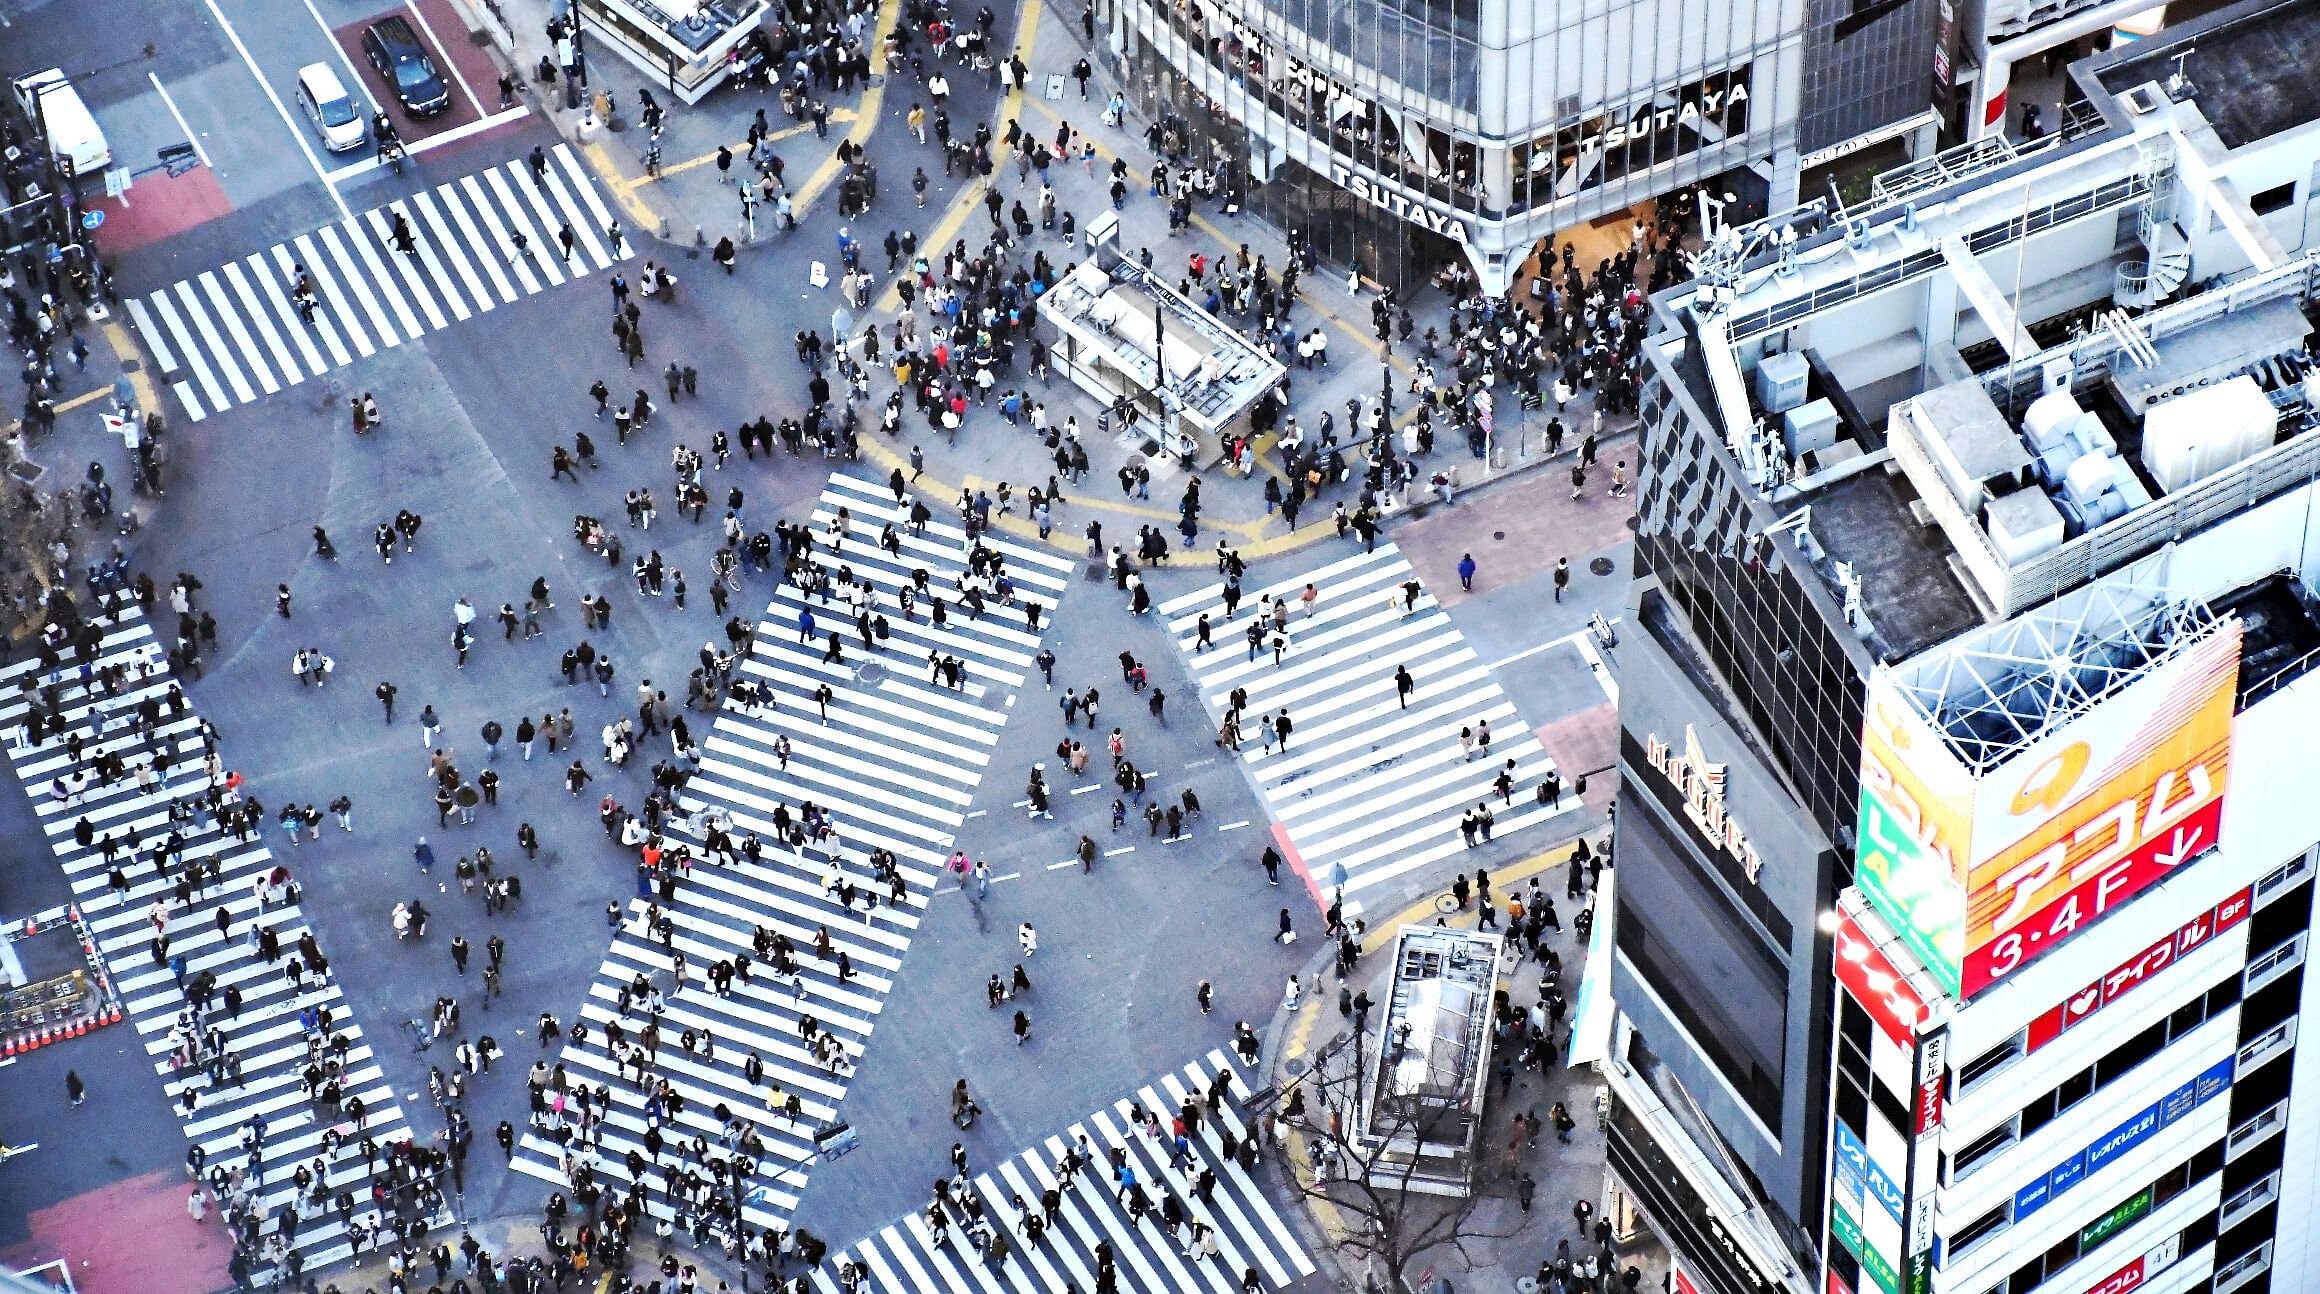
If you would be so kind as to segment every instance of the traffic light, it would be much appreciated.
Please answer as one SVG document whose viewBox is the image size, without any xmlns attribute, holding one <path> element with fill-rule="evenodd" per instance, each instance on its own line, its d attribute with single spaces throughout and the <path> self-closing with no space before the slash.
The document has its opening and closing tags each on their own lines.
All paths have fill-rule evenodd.
<svg viewBox="0 0 2320 1294">
<path fill-rule="evenodd" d="M 161 147 L 158 151 L 157 159 L 166 169 L 171 177 L 181 176 L 194 168 L 198 161 L 198 156 L 194 147 L 189 141 Z"/>
</svg>

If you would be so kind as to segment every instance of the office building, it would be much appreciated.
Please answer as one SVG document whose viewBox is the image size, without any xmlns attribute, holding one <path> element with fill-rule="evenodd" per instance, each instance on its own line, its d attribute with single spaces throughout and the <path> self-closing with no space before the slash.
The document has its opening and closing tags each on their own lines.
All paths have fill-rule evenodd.
<svg viewBox="0 0 2320 1294">
<path fill-rule="evenodd" d="M 2307 226 L 2320 154 L 2320 96 L 2280 49 L 2320 35 L 2320 2 L 2245 3 L 2073 66 L 2067 127 L 2032 147 L 1980 140 L 1887 174 L 1850 210 L 1819 202 L 1716 235 L 1694 281 L 1657 299 L 1645 381 L 1635 583 L 1618 651 L 1623 725 L 1607 1084 L 1611 1134 L 1607 1215 L 1667 1243 L 1683 1290 L 1999 1294 L 2315 1288 L 2320 1066 L 2296 1059 L 2320 804 L 2304 787 L 2303 735 L 2319 727 L 2320 381 L 2311 374 L 2320 267 Z"/>
<path fill-rule="evenodd" d="M 1652 215 L 1655 200 L 1699 187 L 1753 213 L 1790 207 L 1811 170 L 1867 145 L 1905 135 L 1931 149 L 1941 0 L 1652 0 L 1624 7 L 1525 4 L 1514 0 L 1095 0 L 1098 20 L 1147 116 L 1170 123 L 1189 161 L 1224 164 L 1253 212 L 1310 238 L 1325 258 L 1406 290 L 1450 267 L 1470 268 L 1484 291 L 1504 292 L 1541 241 L 1594 221 L 1622 236 L 1632 218 Z"/>
</svg>

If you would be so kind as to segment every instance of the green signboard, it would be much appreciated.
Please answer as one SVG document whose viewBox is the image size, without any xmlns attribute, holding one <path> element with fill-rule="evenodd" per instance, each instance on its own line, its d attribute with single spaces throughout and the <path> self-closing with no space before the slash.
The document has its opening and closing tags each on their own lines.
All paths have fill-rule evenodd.
<svg viewBox="0 0 2320 1294">
<path fill-rule="evenodd" d="M 1927 853 L 1866 785 L 1860 795 L 1860 822 L 1855 880 L 1862 893 L 1910 947 L 1930 975 L 1953 997 L 1959 993 L 1964 930 L 1963 904 L 1941 860 Z"/>
<path fill-rule="evenodd" d="M 2149 1212 L 2153 1204 L 2153 1190 L 2147 1187 L 2082 1228 L 2078 1244 L 2082 1252 L 2098 1246 Z"/>
<path fill-rule="evenodd" d="M 1839 1242 L 1859 1260 L 1862 1269 L 1884 1294 L 1901 1294 L 1897 1275 L 1887 1259 L 1866 1241 L 1857 1222 L 1841 1204 L 1831 1204 L 1831 1228 Z"/>
</svg>

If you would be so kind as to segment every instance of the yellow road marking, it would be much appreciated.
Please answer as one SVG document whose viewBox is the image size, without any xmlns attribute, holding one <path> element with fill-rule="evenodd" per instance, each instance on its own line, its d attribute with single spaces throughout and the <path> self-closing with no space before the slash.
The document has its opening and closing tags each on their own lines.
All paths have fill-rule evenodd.
<svg viewBox="0 0 2320 1294">
<path fill-rule="evenodd" d="M 664 164 L 657 173 L 644 175 L 627 182 L 639 187 L 715 162 L 717 155 L 714 150 L 673 164 Z M 770 133 L 765 137 L 768 142 L 777 142 L 798 136 L 813 129 L 811 121 Z M 839 108 L 829 112 L 829 120 L 836 122 L 854 122 L 857 118 L 857 111 L 852 108 Z M 748 146 L 745 140 L 728 146 L 737 158 L 745 156 Z"/>
</svg>

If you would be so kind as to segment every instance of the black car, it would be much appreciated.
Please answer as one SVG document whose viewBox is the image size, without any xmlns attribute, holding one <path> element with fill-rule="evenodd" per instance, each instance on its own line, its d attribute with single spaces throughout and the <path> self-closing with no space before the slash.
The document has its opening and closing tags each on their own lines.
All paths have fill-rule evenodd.
<svg viewBox="0 0 2320 1294">
<path fill-rule="evenodd" d="M 398 99 L 411 118 L 425 118 L 445 111 L 450 105 L 448 87 L 407 18 L 392 13 L 368 25 L 362 33 L 361 45 L 370 63 L 392 84 Z"/>
</svg>

